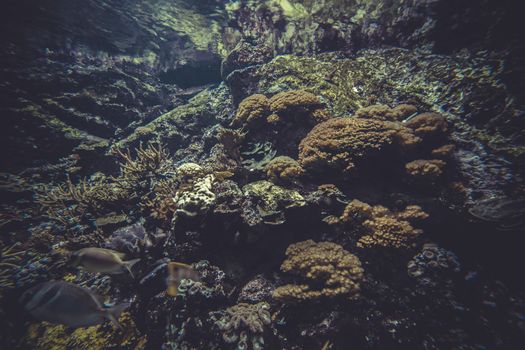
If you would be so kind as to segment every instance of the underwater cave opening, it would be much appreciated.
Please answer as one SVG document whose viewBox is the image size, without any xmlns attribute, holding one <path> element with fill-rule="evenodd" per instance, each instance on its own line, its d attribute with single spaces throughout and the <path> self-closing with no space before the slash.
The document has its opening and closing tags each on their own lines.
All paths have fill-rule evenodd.
<svg viewBox="0 0 525 350">
<path fill-rule="evenodd" d="M 220 83 L 222 80 L 220 72 L 220 62 L 210 62 L 208 63 L 196 66 L 190 65 L 182 66 L 175 69 L 169 69 L 166 71 L 159 74 L 160 81 L 165 84 L 174 84 L 183 89 L 215 83 Z"/>
</svg>

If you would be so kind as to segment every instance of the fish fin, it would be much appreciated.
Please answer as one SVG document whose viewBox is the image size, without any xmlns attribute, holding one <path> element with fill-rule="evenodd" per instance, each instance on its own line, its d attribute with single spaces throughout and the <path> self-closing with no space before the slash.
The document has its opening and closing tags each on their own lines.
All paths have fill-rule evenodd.
<svg viewBox="0 0 525 350">
<path fill-rule="evenodd" d="M 134 265 L 142 259 L 139 258 L 137 259 L 135 259 L 123 262 L 124 266 L 128 271 L 133 279 L 135 278 L 134 275 L 131 270 Z"/>
<path fill-rule="evenodd" d="M 105 310 L 105 314 L 106 316 L 116 328 L 121 330 L 123 328 L 122 327 L 118 321 L 119 318 L 122 312 L 128 308 L 131 304 L 130 302 L 126 302 L 114 306 Z"/>
</svg>

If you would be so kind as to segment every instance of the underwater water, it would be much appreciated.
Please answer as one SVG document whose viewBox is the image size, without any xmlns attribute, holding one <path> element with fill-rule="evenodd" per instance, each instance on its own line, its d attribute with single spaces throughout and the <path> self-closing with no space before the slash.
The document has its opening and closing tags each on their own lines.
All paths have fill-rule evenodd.
<svg viewBox="0 0 525 350">
<path fill-rule="evenodd" d="M 479 0 L 3 0 L 0 11 L 0 349 L 193 349 L 382 350 L 389 349 L 461 350 L 524 349 L 525 340 L 525 112 L 525 43 L 521 34 L 521 15 L 515 1 Z"/>
</svg>

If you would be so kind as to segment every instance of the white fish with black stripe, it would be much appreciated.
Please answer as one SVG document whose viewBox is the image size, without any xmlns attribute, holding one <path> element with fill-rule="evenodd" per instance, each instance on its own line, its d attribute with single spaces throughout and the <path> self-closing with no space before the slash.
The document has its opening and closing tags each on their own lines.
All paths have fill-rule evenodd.
<svg viewBox="0 0 525 350">
<path fill-rule="evenodd" d="M 105 307 L 103 298 L 94 293 L 88 289 L 69 282 L 61 281 L 49 281 L 37 285 L 24 293 L 20 299 L 26 310 L 39 320 L 64 325 L 71 327 L 85 327 L 100 324 L 109 319 L 116 327 L 121 328 L 117 320 L 125 309 L 129 307 L 130 303 L 124 303 L 116 305 L 112 307 Z"/>
</svg>

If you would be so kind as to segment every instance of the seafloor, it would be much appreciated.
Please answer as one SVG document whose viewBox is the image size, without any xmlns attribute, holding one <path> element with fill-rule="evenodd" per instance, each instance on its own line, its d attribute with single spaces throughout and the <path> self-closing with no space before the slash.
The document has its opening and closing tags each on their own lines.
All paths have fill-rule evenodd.
<svg viewBox="0 0 525 350">
<path fill-rule="evenodd" d="M 0 6 L 0 349 L 319 349 L 323 350 L 396 349 L 463 350 L 522 349 L 525 345 L 525 182 L 525 42 L 521 36 L 523 15 L 512 1 L 482 0 L 200 0 L 4 0 Z M 114 303 L 129 301 L 132 305 L 120 316 L 121 330 L 107 323 L 82 329 L 41 322 L 26 312 L 18 297 L 29 288 L 48 280 L 64 280 L 86 288 Z M 85 247 L 105 247 L 142 260 L 133 267 L 134 278 L 127 274 L 109 275 L 78 270 L 67 263 L 71 253 Z M 176 293 L 167 293 L 168 262 L 190 263 L 200 278 L 178 280 Z"/>
</svg>

